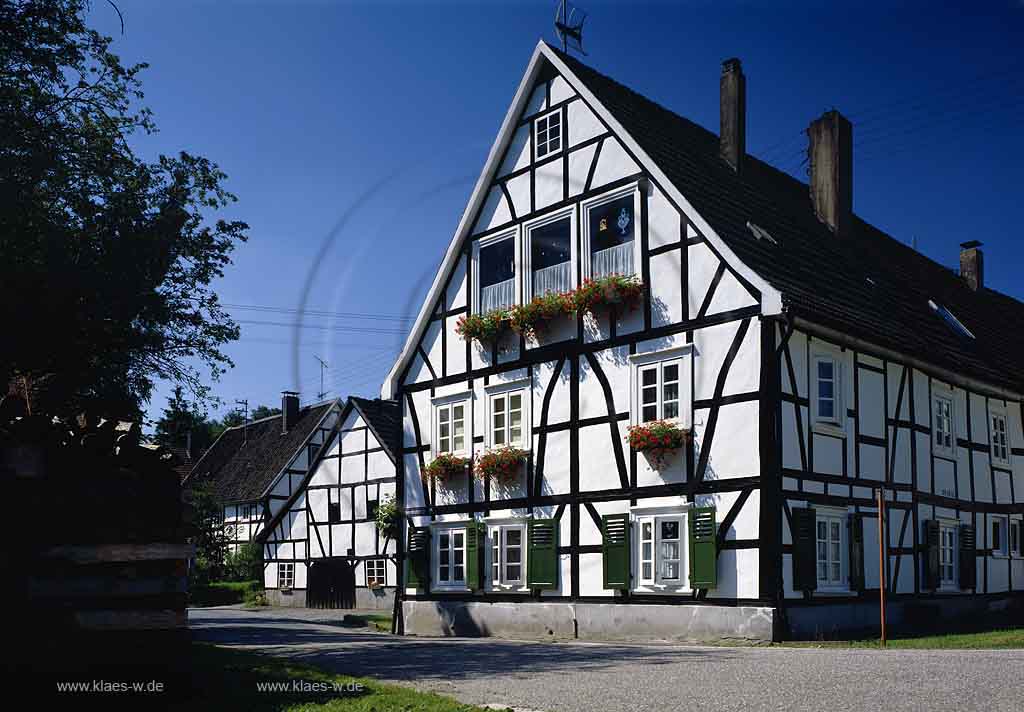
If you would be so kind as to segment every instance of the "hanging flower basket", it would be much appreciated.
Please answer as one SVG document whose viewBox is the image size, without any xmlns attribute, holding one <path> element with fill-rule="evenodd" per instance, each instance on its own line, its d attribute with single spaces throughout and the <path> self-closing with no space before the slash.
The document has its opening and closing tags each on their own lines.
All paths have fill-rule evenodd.
<svg viewBox="0 0 1024 712">
<path fill-rule="evenodd" d="M 468 463 L 468 459 L 449 454 L 443 454 L 438 456 L 427 465 L 425 470 L 427 476 L 443 483 L 447 482 L 465 471 Z"/>
<path fill-rule="evenodd" d="M 492 479 L 503 485 L 513 484 L 517 479 L 524 464 L 528 453 L 520 448 L 506 446 L 497 449 L 488 451 L 478 458 L 474 465 L 474 472 L 481 480 Z"/>
<path fill-rule="evenodd" d="M 564 315 L 573 313 L 575 309 L 575 300 L 572 292 L 565 293 L 549 293 L 535 298 L 527 304 L 513 307 L 509 312 L 510 327 L 518 333 L 534 337 L 539 332 L 545 331 L 550 321 Z"/>
<path fill-rule="evenodd" d="M 573 294 L 576 310 L 581 313 L 589 312 L 591 315 L 614 306 L 623 306 L 630 310 L 635 309 L 639 304 L 643 296 L 644 287 L 642 281 L 634 275 L 627 276 L 619 275 L 611 275 L 595 279 L 587 279 Z"/>
<path fill-rule="evenodd" d="M 481 343 L 490 344 L 498 340 L 509 325 L 510 317 L 508 310 L 496 310 L 485 314 L 474 314 L 463 316 L 457 321 L 456 331 L 465 341 L 476 340 Z"/>
<path fill-rule="evenodd" d="M 648 456 L 655 468 L 659 470 L 665 466 L 671 453 L 685 446 L 691 437 L 690 429 L 684 429 L 666 421 L 661 420 L 630 427 L 626 439 L 634 451 L 643 453 Z"/>
</svg>

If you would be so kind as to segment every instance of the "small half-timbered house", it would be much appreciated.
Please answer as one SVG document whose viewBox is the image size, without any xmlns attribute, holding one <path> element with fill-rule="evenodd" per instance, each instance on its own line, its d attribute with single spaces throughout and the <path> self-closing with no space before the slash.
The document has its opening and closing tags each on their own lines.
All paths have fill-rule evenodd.
<svg viewBox="0 0 1024 712">
<path fill-rule="evenodd" d="M 223 506 L 223 526 L 233 551 L 243 544 L 253 541 L 292 493 L 292 482 L 297 482 L 305 475 L 320 449 L 325 435 L 336 423 L 342 407 L 342 401 L 334 400 L 301 407 L 297 393 L 285 392 L 282 397 L 282 413 L 226 429 L 196 463 L 184 483 L 185 488 L 208 487 Z"/>
<path fill-rule="evenodd" d="M 835 110 L 813 121 L 808 129 L 809 185 L 745 153 L 746 81 L 738 59 L 722 64 L 719 136 L 687 120 L 543 43 L 538 44 L 407 343 L 382 388 L 382 397 L 399 401 L 402 428 L 397 490 L 404 512 L 401 629 L 414 635 L 463 633 L 604 638 L 773 638 L 866 626 L 876 620 L 880 581 L 890 592 L 890 620 L 985 613 L 1019 603 L 1024 589 L 1021 521 L 1024 510 L 1024 437 L 1022 431 L 1024 304 L 984 287 L 979 243 L 965 243 L 958 275 L 858 218 L 852 210 L 852 125 Z M 573 290 L 610 274 L 635 275 L 643 285 L 642 300 L 557 316 L 543 330 L 466 341 L 459 321 Z M 661 420 L 690 435 L 683 446 L 659 460 L 627 443 L 628 427 Z M 519 475 L 502 483 L 472 474 L 482 455 L 512 444 L 527 453 Z M 441 456 L 466 458 L 470 465 L 442 481 L 426 473 Z M 883 490 L 886 552 L 879 568 L 876 489 Z"/>
<path fill-rule="evenodd" d="M 393 608 L 398 574 L 396 560 L 397 542 L 376 526 L 378 508 L 396 497 L 396 467 L 401 415 L 396 402 L 350 397 L 330 424 L 319 428 L 318 445 L 310 466 L 298 472 L 276 492 L 280 496 L 265 528 L 258 538 L 264 549 L 265 589 L 271 604 L 317 608 Z"/>
</svg>

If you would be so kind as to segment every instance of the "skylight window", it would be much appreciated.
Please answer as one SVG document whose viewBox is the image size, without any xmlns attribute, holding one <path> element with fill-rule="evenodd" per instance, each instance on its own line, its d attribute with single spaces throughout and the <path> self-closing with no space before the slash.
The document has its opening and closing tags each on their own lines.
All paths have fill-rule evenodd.
<svg viewBox="0 0 1024 712">
<path fill-rule="evenodd" d="M 945 307 L 937 304 L 933 301 L 929 300 L 928 304 L 933 311 L 939 316 L 958 334 L 965 337 L 973 339 L 975 338 L 974 334 L 969 330 Z"/>
</svg>

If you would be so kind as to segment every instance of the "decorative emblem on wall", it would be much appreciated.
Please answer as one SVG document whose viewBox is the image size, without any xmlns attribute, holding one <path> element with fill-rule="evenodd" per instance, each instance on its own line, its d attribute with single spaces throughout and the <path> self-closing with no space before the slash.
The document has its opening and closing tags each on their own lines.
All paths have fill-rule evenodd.
<svg viewBox="0 0 1024 712">
<path fill-rule="evenodd" d="M 617 225 L 623 236 L 626 235 L 628 227 L 630 224 L 631 220 L 629 212 L 626 208 L 622 208 L 618 218 Z"/>
<path fill-rule="evenodd" d="M 607 224 L 607 217 L 602 217 L 599 221 L 599 232 L 607 230 L 608 225 Z"/>
</svg>

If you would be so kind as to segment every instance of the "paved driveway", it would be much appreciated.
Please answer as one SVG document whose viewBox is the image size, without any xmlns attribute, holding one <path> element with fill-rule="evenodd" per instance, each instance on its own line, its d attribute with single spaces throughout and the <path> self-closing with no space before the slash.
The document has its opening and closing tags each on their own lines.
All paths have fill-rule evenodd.
<svg viewBox="0 0 1024 712">
<path fill-rule="evenodd" d="M 380 678 L 446 694 L 472 704 L 496 703 L 546 712 L 603 712 L 679 710 L 926 710 L 932 712 L 947 710 L 1021 710 L 1024 706 L 1024 651 L 894 651 L 694 647 L 684 646 L 514 642 L 495 639 L 406 638 L 341 628 L 324 622 L 337 615 L 323 611 L 272 609 L 253 612 L 235 609 L 201 609 L 189 613 L 197 639 L 285 656 L 346 674 Z"/>
</svg>

